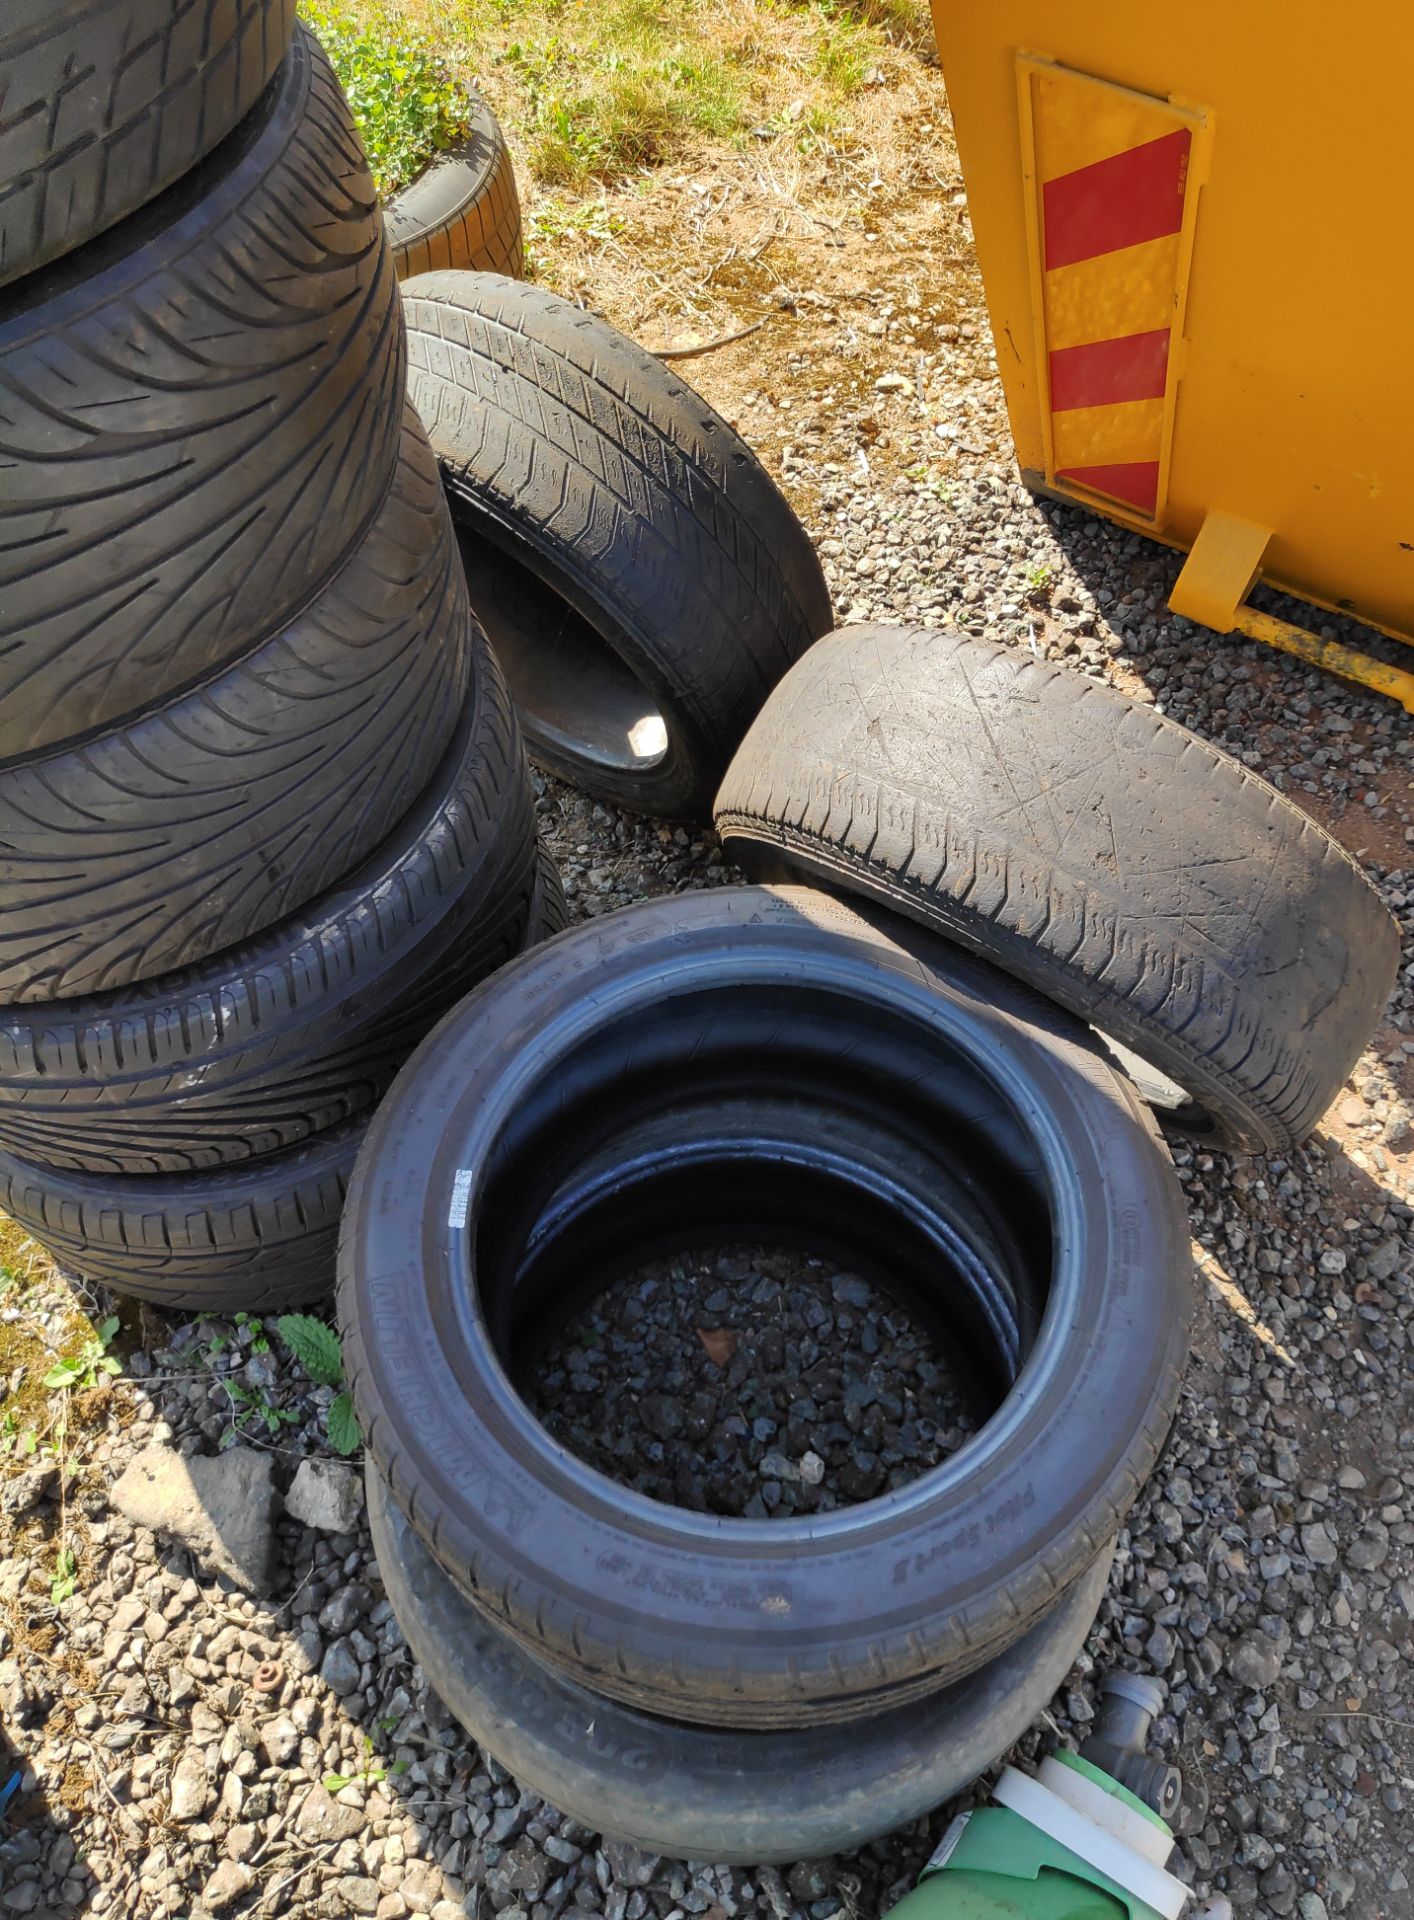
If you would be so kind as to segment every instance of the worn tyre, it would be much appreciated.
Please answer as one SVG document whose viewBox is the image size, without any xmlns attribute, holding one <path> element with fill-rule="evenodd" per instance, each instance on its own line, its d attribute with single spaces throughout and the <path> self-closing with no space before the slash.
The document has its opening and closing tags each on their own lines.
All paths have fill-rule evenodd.
<svg viewBox="0 0 1414 1920">
<path fill-rule="evenodd" d="M 230 139 L 164 194 L 97 241 L 11 289 L 0 310 L 0 761 L 111 726 L 231 661 L 288 620 L 325 586 L 371 524 L 393 475 L 403 400 L 405 353 L 395 278 L 371 180 L 347 105 L 317 41 L 300 27 L 274 83 Z"/>
<path fill-rule="evenodd" d="M 473 628 L 471 695 L 445 760 L 406 816 L 343 883 L 248 941 L 186 970 L 105 995 L 0 1011 L 0 1144 L 34 1163 L 80 1171 L 138 1173 L 191 1170 L 274 1152 L 372 1107 L 416 1042 L 454 1000 L 518 951 L 526 936 L 537 869 L 533 796 L 509 699 L 485 640 Z"/>
<path fill-rule="evenodd" d="M 399 279 L 439 269 L 465 269 L 491 272 L 518 279 L 524 271 L 521 209 L 512 165 L 500 126 L 479 96 L 470 105 L 467 134 L 451 149 L 436 156 L 420 177 L 393 195 L 384 212 Z"/>
<path fill-rule="evenodd" d="M 1175 1179 L 1146 1109 L 1073 1021 L 982 963 L 920 933 L 912 952 L 844 905 L 809 890 L 738 888 L 645 903 L 569 932 L 473 992 L 422 1044 L 374 1116 L 350 1196 L 340 1250 L 340 1306 L 350 1380 L 372 1456 L 397 1502 L 460 1588 L 532 1653 L 598 1693 L 675 1719 L 749 1727 L 850 1719 L 935 1691 L 1011 1647 L 1101 1555 L 1158 1455 L 1177 1402 L 1194 1298 L 1186 1228 Z M 843 1511 L 763 1524 L 669 1508 L 606 1480 L 550 1440 L 509 1381 L 505 1330 L 536 1224 L 572 1173 L 638 1120 L 718 1101 L 723 1093 L 801 1102 L 797 1140 L 811 1142 L 842 1112 L 935 1154 L 1007 1215 L 1048 1295 L 1044 1320 L 1018 1374 L 993 1360 L 1012 1385 L 968 1446 L 906 1488 Z M 772 1180 L 679 1183 L 680 1245 L 791 1238 L 848 1265 L 870 1252 L 820 1227 L 818 1164 L 778 1151 Z M 934 1263 L 937 1297 L 962 1309 L 977 1293 L 961 1262 Z M 635 1210 L 620 1209 L 620 1236 L 632 1236 Z"/>
<path fill-rule="evenodd" d="M 308 1301 L 328 1294 L 333 1286 L 339 1216 L 367 1123 L 363 1114 L 285 1150 L 205 1172 L 134 1176 L 75 1173 L 34 1165 L 0 1148 L 0 1208 L 44 1244 L 61 1267 L 172 1311 L 256 1311 Z M 527 949 L 559 929 L 564 902 L 556 869 L 541 855 L 524 945 Z"/>
<path fill-rule="evenodd" d="M 456 726 L 468 679 L 470 613 L 436 469 L 415 417 L 409 414 L 395 478 L 380 515 L 349 562 L 303 614 L 236 664 L 115 732 L 0 770 L 0 1002 L 21 1003 L 107 991 L 202 959 L 287 916 L 356 868 L 425 789 Z"/>
<path fill-rule="evenodd" d="M 1330 836 L 1265 782 L 1185 729 L 1105 686 L 993 643 L 908 628 L 864 626 L 842 630 L 817 646 L 767 702 L 727 774 L 714 811 L 728 854 L 756 878 L 802 878 L 870 896 L 997 962 L 1141 1056 L 1183 1091 L 1169 1118 L 1234 1148 L 1283 1151 L 1305 1138 L 1335 1095 L 1377 1025 L 1400 957 L 1396 925 L 1354 862 Z"/>
<path fill-rule="evenodd" d="M 294 0 L 8 0 L 0 31 L 0 286 L 89 241 L 146 203 L 203 159 L 252 110 L 288 47 L 294 23 Z"/>
<path fill-rule="evenodd" d="M 497 649 L 532 751 L 546 766 L 613 804 L 669 818 L 704 818 L 722 771 L 772 684 L 832 621 L 828 591 L 810 541 L 781 494 L 736 432 L 658 361 L 603 321 L 540 289 L 488 275 L 432 274 L 405 282 L 403 297 L 409 332 L 410 391 L 439 457 L 477 611 Z"/>
<path fill-rule="evenodd" d="M 852 1850 L 923 1816 L 969 1786 L 1013 1745 L 1043 1712 L 1080 1652 L 1103 1596 L 1111 1557 L 1106 1550 L 1043 1620 L 996 1660 L 948 1689 L 854 1725 L 845 1740 L 834 1727 L 745 1732 L 675 1724 L 605 1699 L 535 1661 L 461 1595 L 394 1504 L 372 1466 L 367 1471 L 368 1510 L 376 1561 L 400 1628 L 437 1694 L 471 1736 L 524 1786 L 591 1829 L 668 1857 L 750 1865 L 818 1858 Z"/>
</svg>

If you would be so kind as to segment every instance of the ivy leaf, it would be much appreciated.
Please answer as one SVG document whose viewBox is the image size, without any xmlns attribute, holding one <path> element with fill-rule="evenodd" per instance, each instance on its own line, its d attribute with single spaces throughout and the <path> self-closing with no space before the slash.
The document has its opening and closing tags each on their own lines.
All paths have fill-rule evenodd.
<svg viewBox="0 0 1414 1920">
<path fill-rule="evenodd" d="M 363 1444 L 363 1437 L 350 1394 L 346 1391 L 339 1394 L 329 1407 L 327 1421 L 327 1436 L 330 1444 L 339 1455 L 350 1456 Z"/>
<path fill-rule="evenodd" d="M 275 1323 L 277 1332 L 314 1383 L 333 1387 L 341 1386 L 344 1376 L 340 1338 L 329 1326 L 309 1315 L 292 1313 L 280 1316 Z"/>
</svg>

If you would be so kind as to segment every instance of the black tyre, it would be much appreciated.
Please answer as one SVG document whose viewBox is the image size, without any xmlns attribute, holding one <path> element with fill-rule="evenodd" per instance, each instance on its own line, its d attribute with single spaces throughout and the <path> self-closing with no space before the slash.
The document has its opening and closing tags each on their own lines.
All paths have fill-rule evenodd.
<svg viewBox="0 0 1414 1920">
<path fill-rule="evenodd" d="M 225 138 L 255 104 L 287 49 L 294 23 L 294 0 L 6 0 L 0 36 L 0 286 L 97 236 L 174 183 Z"/>
<path fill-rule="evenodd" d="M 1147 1111 L 1070 1018 L 945 943 L 915 936 L 923 960 L 837 901 L 808 891 L 742 888 L 654 901 L 573 930 L 479 988 L 425 1040 L 375 1115 L 349 1200 L 340 1255 L 340 1304 L 350 1379 L 372 1456 L 399 1504 L 457 1584 L 533 1653 L 599 1693 L 677 1719 L 749 1727 L 847 1719 L 938 1690 L 1013 1645 L 1101 1555 L 1158 1455 L 1176 1404 L 1194 1300 L 1186 1227 L 1176 1183 Z M 774 1149 L 773 1178 L 744 1180 L 718 1156 L 674 1188 L 680 1246 L 789 1238 L 848 1265 L 867 1261 L 880 1212 L 823 1211 L 831 1171 L 814 1147 L 836 1119 L 861 1118 L 905 1149 L 924 1148 L 1007 1220 L 1047 1301 L 1040 1333 L 1015 1368 L 992 1335 L 989 1362 L 1002 1383 L 989 1421 L 962 1451 L 903 1490 L 839 1512 L 763 1524 L 667 1507 L 606 1480 L 549 1440 L 506 1374 L 508 1332 L 536 1227 L 568 1180 L 627 1128 L 676 1113 L 680 1145 L 692 1149 L 690 1110 L 710 1112 L 726 1092 L 799 1104 L 795 1151 Z M 986 1248 L 958 1222 L 983 1281 L 937 1250 L 911 1274 L 976 1352 L 999 1289 Z M 586 1241 L 607 1271 L 629 1254 L 652 1168 L 617 1224 L 601 1210 Z M 861 1177 L 832 1183 L 848 1202 L 868 1187 Z M 551 1304 L 535 1291 L 522 1299 L 537 1317 Z"/>
<path fill-rule="evenodd" d="M 330 579 L 373 521 L 393 473 L 404 392 L 405 351 L 395 279 L 372 184 L 347 105 L 317 42 L 301 27 L 274 82 L 229 140 L 164 194 L 106 235 L 10 290 L 0 311 L 0 760 L 103 730 L 228 663 L 295 615 Z"/>
<path fill-rule="evenodd" d="M 366 1123 L 360 1118 L 284 1152 L 198 1175 L 100 1176 L 37 1167 L 0 1149 L 0 1210 L 44 1245 L 60 1267 L 171 1311 L 252 1312 L 309 1301 L 326 1294 L 332 1284 L 340 1213 Z"/>
<path fill-rule="evenodd" d="M 399 279 L 439 269 L 470 269 L 520 278 L 524 270 L 521 210 L 511 160 L 499 125 L 483 101 L 476 97 L 471 104 L 468 133 L 455 147 L 436 157 L 420 177 L 393 195 L 384 212 Z"/>
<path fill-rule="evenodd" d="M 553 937 L 567 928 L 569 921 L 567 902 L 557 864 L 542 841 L 538 846 L 535 878 L 527 937 L 524 944 L 527 950 Z"/>
<path fill-rule="evenodd" d="M 269 1154 L 373 1106 L 421 1035 L 455 999 L 521 949 L 538 876 L 532 791 L 509 699 L 485 639 L 472 627 L 472 696 L 441 766 L 405 818 L 338 887 L 247 941 L 186 970 L 117 992 L 30 1009 L 0 1008 L 0 1144 L 35 1163 L 75 1170 L 134 1173 L 188 1170 Z"/>
<path fill-rule="evenodd" d="M 306 611 L 236 664 L 125 727 L 0 771 L 0 1002 L 22 1003 L 108 990 L 189 964 L 256 933 L 336 884 L 365 858 L 425 789 L 456 726 L 466 690 L 470 615 L 436 467 L 410 410 L 394 482 L 378 518 L 351 559 Z"/>
<path fill-rule="evenodd" d="M 772 684 L 832 621 L 828 592 L 809 538 L 767 474 L 734 430 L 659 362 L 603 321 L 542 290 L 490 275 L 423 275 L 404 284 L 412 394 L 437 452 L 461 541 L 475 608 L 496 648 L 532 752 L 547 766 L 610 803 L 665 817 L 704 818 L 722 771 Z"/>
<path fill-rule="evenodd" d="M 38 1167 L 0 1149 L 0 1208 L 46 1246 L 61 1267 L 172 1311 L 253 1312 L 327 1296 L 334 1282 L 339 1217 L 368 1119 L 362 1115 L 286 1150 L 206 1172 L 144 1176 L 78 1174 Z M 556 870 L 541 858 L 525 946 L 529 948 L 555 930 L 564 906 Z"/>
<path fill-rule="evenodd" d="M 752 1865 L 845 1853 L 919 1818 L 968 1787 L 1015 1743 L 1045 1709 L 1080 1652 L 1103 1596 L 1111 1557 L 1106 1549 L 1047 1617 L 995 1660 L 951 1688 L 852 1725 L 846 1739 L 833 1727 L 744 1732 L 677 1724 L 612 1702 L 538 1663 L 463 1597 L 392 1502 L 371 1465 L 367 1472 L 368 1508 L 376 1560 L 398 1623 L 434 1690 L 476 1741 L 524 1785 L 593 1830 L 670 1857 Z"/>
<path fill-rule="evenodd" d="M 714 811 L 728 854 L 755 878 L 802 878 L 870 896 L 990 958 L 1138 1054 L 1182 1090 L 1167 1119 L 1233 1148 L 1282 1151 L 1304 1139 L 1340 1088 L 1381 1015 L 1399 963 L 1398 928 L 1357 866 L 1321 828 L 1256 775 L 1170 720 L 1098 683 L 992 643 L 914 629 L 858 626 L 824 640 L 768 700 L 726 776 Z"/>
</svg>

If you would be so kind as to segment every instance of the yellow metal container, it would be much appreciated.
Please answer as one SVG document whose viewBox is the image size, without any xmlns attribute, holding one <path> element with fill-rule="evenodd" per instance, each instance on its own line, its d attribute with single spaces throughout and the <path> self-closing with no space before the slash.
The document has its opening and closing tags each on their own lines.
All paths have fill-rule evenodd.
<svg viewBox="0 0 1414 1920">
<path fill-rule="evenodd" d="M 1414 146 L 1406 101 L 1414 65 L 1414 7 L 1386 0 L 1336 10 L 1309 0 L 1195 0 L 1162 8 L 1100 0 L 933 0 L 938 39 L 1016 449 L 1026 481 L 1188 551 L 1170 606 L 1219 632 L 1243 631 L 1378 687 L 1414 711 L 1414 676 L 1245 606 L 1257 577 L 1414 644 L 1414 357 L 1409 340 L 1414 301 Z"/>
</svg>

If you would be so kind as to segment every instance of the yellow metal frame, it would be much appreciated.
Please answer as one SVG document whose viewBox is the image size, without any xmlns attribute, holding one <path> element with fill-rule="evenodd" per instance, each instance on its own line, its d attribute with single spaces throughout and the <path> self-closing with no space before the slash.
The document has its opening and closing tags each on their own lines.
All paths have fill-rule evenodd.
<svg viewBox="0 0 1414 1920">
<path fill-rule="evenodd" d="M 1262 557 L 1270 539 L 1270 530 L 1217 510 L 1208 514 L 1170 596 L 1170 609 L 1220 633 L 1236 631 L 1397 700 L 1407 712 L 1414 713 L 1414 673 L 1400 669 L 1247 605 L 1246 598 L 1260 574 Z"/>
<path fill-rule="evenodd" d="M 1368 655 L 1325 639 L 1302 628 L 1245 605 L 1238 610 L 1233 629 L 1254 640 L 1282 649 L 1313 665 L 1399 701 L 1406 712 L 1414 715 L 1414 673 L 1388 665 Z"/>
<path fill-rule="evenodd" d="M 1406 79 L 1414 64 L 1414 9 L 1377 6 L 1334 15 L 1318 0 L 1188 1 L 1183 8 L 1152 9 L 1106 0 L 1065 8 L 1050 0 L 934 0 L 935 21 L 1018 460 L 1026 482 L 1190 554 L 1169 604 L 1218 631 L 1243 633 L 1389 695 L 1414 712 L 1414 675 L 1259 612 L 1246 603 L 1254 577 L 1408 644 L 1414 643 L 1414 394 L 1402 317 L 1414 308 L 1414 253 L 1401 245 L 1402 186 L 1409 178 Z M 1163 406 L 1164 435 L 1153 510 L 1068 481 L 1056 468 L 1042 275 L 1044 211 L 1040 205 L 1033 90 L 1037 75 L 1060 72 L 1114 97 L 1184 120 L 1194 131 Z"/>
</svg>

